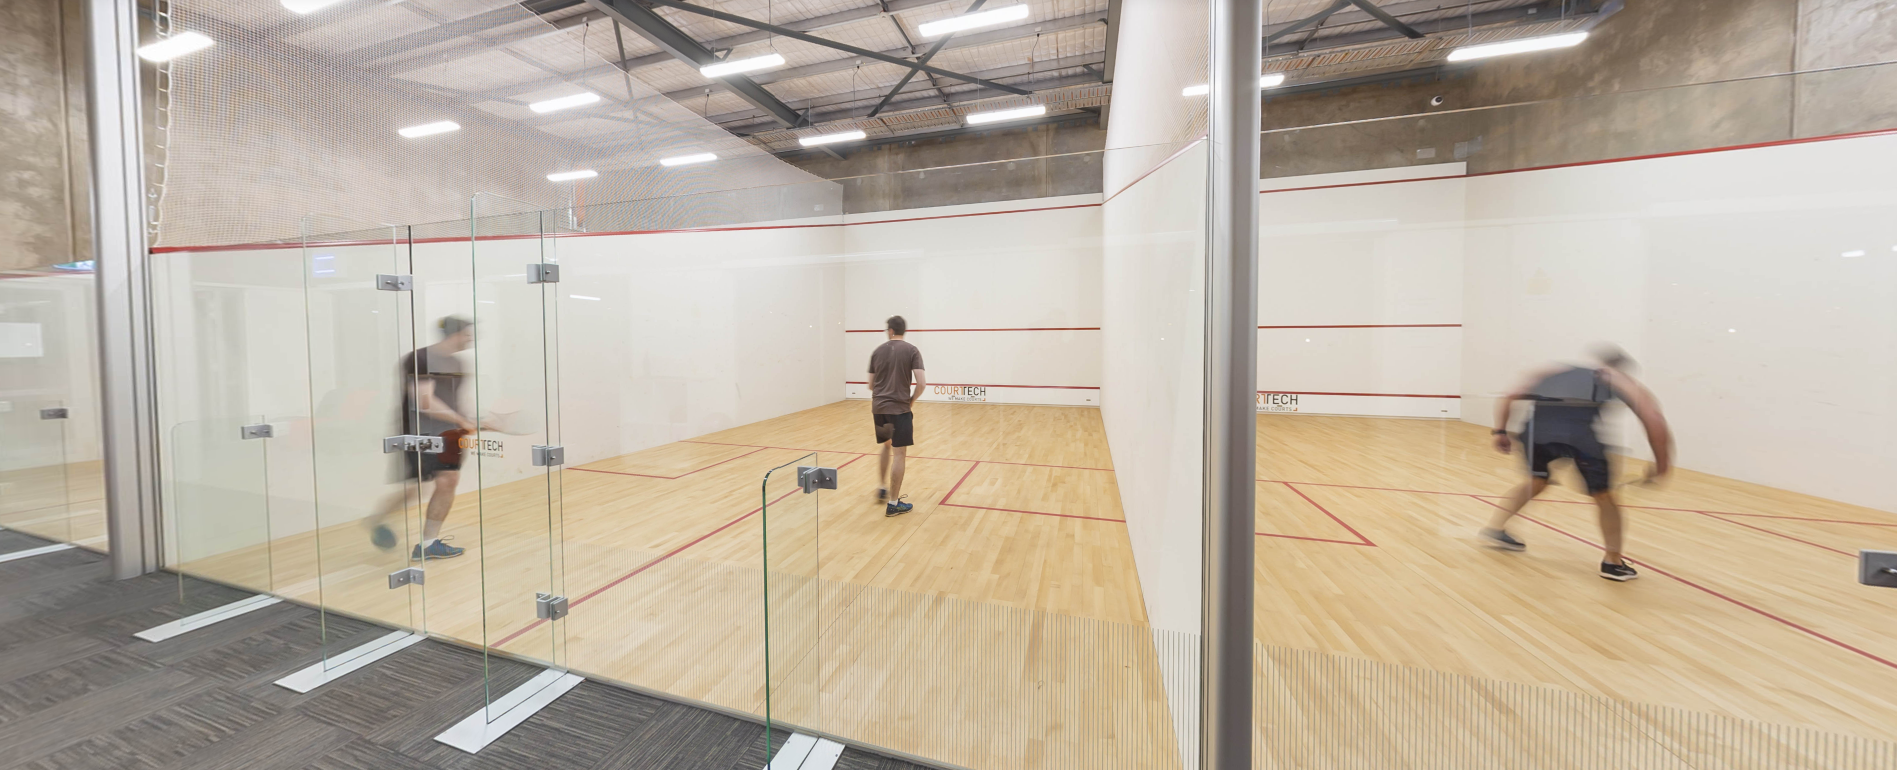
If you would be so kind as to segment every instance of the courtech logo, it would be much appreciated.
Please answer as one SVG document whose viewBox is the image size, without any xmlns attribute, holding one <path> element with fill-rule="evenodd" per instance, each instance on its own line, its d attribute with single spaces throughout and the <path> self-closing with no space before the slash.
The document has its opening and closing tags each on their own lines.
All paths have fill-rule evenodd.
<svg viewBox="0 0 1897 770">
<path fill-rule="evenodd" d="M 504 458 L 504 443 L 497 439 L 478 439 L 468 436 L 464 436 L 459 439 L 458 443 L 461 449 L 481 457 L 496 458 Z"/>
<path fill-rule="evenodd" d="M 1300 410 L 1298 395 L 1278 393 L 1258 393 L 1256 403 L 1258 412 L 1296 412 Z"/>
</svg>

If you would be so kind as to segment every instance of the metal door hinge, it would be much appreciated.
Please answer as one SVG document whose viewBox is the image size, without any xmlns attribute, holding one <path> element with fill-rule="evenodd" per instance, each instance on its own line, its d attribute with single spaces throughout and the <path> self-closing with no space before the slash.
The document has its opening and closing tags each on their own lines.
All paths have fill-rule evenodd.
<svg viewBox="0 0 1897 770">
<path fill-rule="evenodd" d="M 558 264 L 550 263 L 536 263 L 527 266 L 528 283 L 560 283 L 560 269 Z"/>
<path fill-rule="evenodd" d="M 384 291 L 411 291 L 413 285 L 412 276 L 404 275 L 378 274 L 376 278 L 376 289 Z"/>
<path fill-rule="evenodd" d="M 61 420 L 69 418 L 69 409 L 66 407 L 55 407 L 53 408 L 44 408 L 40 410 L 40 419 L 45 420 Z"/>
<path fill-rule="evenodd" d="M 1860 583 L 1868 586 L 1889 587 L 1897 587 L 1897 552 L 1870 550 L 1861 550 L 1859 554 L 1860 558 Z"/>
<path fill-rule="evenodd" d="M 393 572 L 388 575 L 389 588 L 394 589 L 410 584 L 421 585 L 425 584 L 425 573 L 422 568 L 410 567 Z"/>
<path fill-rule="evenodd" d="M 445 448 L 444 439 L 439 436 L 399 435 L 384 438 L 383 453 L 389 453 L 407 451 L 419 451 L 423 453 L 436 454 L 442 453 Z"/>
<path fill-rule="evenodd" d="M 806 494 L 813 493 L 819 489 L 838 489 L 838 470 L 835 468 L 800 466 L 798 470 L 798 477 L 801 488 Z"/>
<path fill-rule="evenodd" d="M 274 433 L 272 425 L 266 423 L 264 424 L 258 424 L 242 426 L 241 431 L 241 436 L 243 440 L 248 440 L 266 438 L 272 438 Z"/>
<path fill-rule="evenodd" d="M 564 446 L 548 446 L 534 445 L 532 449 L 533 466 L 560 466 L 564 464 Z"/>
<path fill-rule="evenodd" d="M 567 597 L 550 595 L 546 593 L 536 593 L 536 616 L 541 619 L 550 621 L 562 619 L 568 614 L 569 604 Z"/>
</svg>

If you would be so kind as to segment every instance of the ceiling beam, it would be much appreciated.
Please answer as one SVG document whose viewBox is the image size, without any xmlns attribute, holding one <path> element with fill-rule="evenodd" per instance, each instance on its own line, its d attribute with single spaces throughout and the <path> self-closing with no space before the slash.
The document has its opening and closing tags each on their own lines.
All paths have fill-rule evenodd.
<svg viewBox="0 0 1897 770">
<path fill-rule="evenodd" d="M 849 144 L 848 148 L 854 151 L 892 144 L 947 138 L 955 136 L 1003 130 L 1028 128 L 1037 126 L 1092 121 L 1097 119 L 1096 115 L 1085 111 L 1046 116 L 1041 118 L 978 126 L 964 126 L 910 134 L 873 137 Z M 1104 154 L 1104 150 L 1090 153 L 1086 152 L 1067 153 L 1063 155 L 997 159 L 967 166 L 996 164 L 1027 161 L 1041 161 L 1053 158 Z M 799 147 L 771 152 L 779 158 L 787 158 L 809 153 L 810 149 Z M 876 176 L 891 176 L 913 172 L 894 172 Z M 842 181 L 852 177 L 844 177 L 831 181 Z M 929 171 L 935 169 L 923 169 L 919 171 Z"/>
<path fill-rule="evenodd" d="M 719 61 L 712 52 L 655 13 L 629 0 L 584 0 L 587 4 L 642 36 L 680 60 L 695 67 L 701 67 Z M 727 89 L 773 118 L 785 127 L 794 127 L 806 124 L 804 119 L 767 90 L 742 74 L 719 78 Z"/>
<path fill-rule="evenodd" d="M 1078 69 L 1086 65 L 1098 66 L 1104 62 L 1104 53 L 1097 52 L 1070 56 L 1051 62 L 1036 62 L 1031 73 L 1029 64 L 1017 64 L 977 71 L 982 76 L 997 79 L 1021 77 L 1033 74 L 1043 75 L 1068 69 Z M 812 117 L 813 124 L 849 117 L 850 104 L 860 100 L 845 98 L 845 94 L 831 94 L 792 102 L 793 107 L 803 112 L 816 113 Z M 1084 74 L 1045 83 L 1038 93 L 1076 85 L 1090 85 L 1099 83 L 1096 75 Z M 893 102 L 886 114 L 941 105 L 932 97 Z M 965 88 L 961 91 L 948 93 L 951 105 L 993 98 L 989 93 Z M 706 119 L 718 124 L 741 121 L 758 117 L 756 113 L 742 111 L 710 116 Z M 905 91 L 911 93 L 932 90 L 924 84 L 912 83 Z M 954 101 L 957 96 L 963 97 L 960 101 Z"/>
<path fill-rule="evenodd" d="M 889 1 L 783 23 L 784 27 L 804 32 L 814 32 L 881 16 L 892 16 L 899 12 L 922 9 L 955 1 L 953 0 L 889 0 Z M 715 51 L 732 49 L 737 46 L 767 40 L 772 34 L 765 31 L 754 30 L 703 42 L 706 47 Z M 670 61 L 670 57 L 662 53 L 633 57 L 624 62 L 634 69 Z M 570 26 L 605 17 L 593 12 L 560 19 L 553 24 Z"/>
<path fill-rule="evenodd" d="M 1028 95 L 1028 91 L 975 77 L 918 63 L 902 58 L 841 43 L 787 28 L 675 0 L 647 0 L 654 5 L 668 7 L 736 24 L 774 33 L 781 36 L 912 69 L 1018 95 Z M 609 0 L 588 0 L 589 3 L 598 4 Z M 623 3 L 631 0 L 619 0 Z"/>
<path fill-rule="evenodd" d="M 1482 12 L 1473 15 L 1418 22 L 1412 26 L 1427 35 L 1436 35 L 1508 25 L 1520 26 L 1544 24 L 1561 20 L 1559 0 L 1545 0 L 1537 4 Z M 1290 49 L 1266 52 L 1267 61 L 1307 55 L 1321 51 L 1385 41 L 1402 37 L 1392 29 L 1379 25 L 1373 28 L 1318 38 L 1298 52 Z M 1574 0 L 1569 0 L 1568 21 L 1598 19 L 1608 4 L 1603 0 L 1581 0 L 1578 11 Z M 1439 0 L 1424 2 L 1402 4 L 1412 6 L 1438 5 Z M 1334 22 L 1333 27 L 1340 25 L 1357 22 Z"/>
<path fill-rule="evenodd" d="M 869 111 L 868 117 L 875 117 L 885 109 L 893 98 L 907 86 L 918 72 L 912 69 L 906 72 L 894 87 L 890 89 L 874 108 Z M 951 32 L 940 39 L 916 61 L 921 64 L 926 64 L 954 38 L 955 34 Z M 961 15 L 976 12 L 987 0 L 973 0 L 972 4 Z M 900 21 L 891 16 L 891 20 L 907 41 L 907 33 L 902 29 Z M 944 102 L 949 101 L 944 93 Z"/>
<path fill-rule="evenodd" d="M 1352 4 L 1352 0 L 1337 0 L 1332 5 L 1315 14 L 1281 26 L 1265 35 L 1263 42 L 1267 47 L 1274 42 L 1309 26 L 1320 24 L 1338 12 Z"/>
<path fill-rule="evenodd" d="M 1350 0 L 1358 8 L 1384 24 L 1411 39 L 1420 39 L 1426 36 L 1417 30 L 1404 23 L 1370 0 Z"/>
</svg>

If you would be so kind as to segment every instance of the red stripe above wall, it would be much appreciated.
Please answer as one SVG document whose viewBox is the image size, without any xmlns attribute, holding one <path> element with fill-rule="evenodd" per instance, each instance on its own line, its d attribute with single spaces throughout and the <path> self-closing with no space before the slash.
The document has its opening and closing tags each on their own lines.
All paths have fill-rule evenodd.
<svg viewBox="0 0 1897 770">
<path fill-rule="evenodd" d="M 1070 386 L 1048 385 L 1004 385 L 957 383 L 938 383 L 930 382 L 929 386 L 958 387 L 1009 388 L 1032 389 L 1086 389 L 1099 390 L 1100 386 Z M 846 384 L 855 385 L 868 385 L 868 382 L 854 381 L 846 381 Z"/>
<path fill-rule="evenodd" d="M 1357 329 L 1380 328 L 1461 328 L 1462 324 L 1365 324 L 1363 325 L 1298 325 L 1258 326 L 1259 330 L 1310 329 Z"/>
<path fill-rule="evenodd" d="M 1262 390 L 1258 394 L 1304 395 L 1323 396 L 1372 397 L 1423 398 L 1460 399 L 1459 395 L 1411 394 L 1381 393 L 1318 392 L 1279 391 Z"/>
<path fill-rule="evenodd" d="M 1099 331 L 1101 327 L 1031 327 L 1027 328 L 973 328 L 951 329 L 909 329 L 907 333 L 979 332 L 1030 332 L 1053 331 Z M 845 333 L 883 333 L 885 329 L 847 329 Z"/>
</svg>

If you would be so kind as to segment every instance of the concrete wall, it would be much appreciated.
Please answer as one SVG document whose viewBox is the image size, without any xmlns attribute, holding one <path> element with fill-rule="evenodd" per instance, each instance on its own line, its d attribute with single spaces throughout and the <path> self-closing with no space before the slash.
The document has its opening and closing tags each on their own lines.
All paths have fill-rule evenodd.
<svg viewBox="0 0 1897 770">
<path fill-rule="evenodd" d="M 838 181 L 843 185 L 845 213 L 855 214 L 1101 193 L 1101 158 L 1093 154 L 1105 148 L 1106 132 L 1095 118 L 1074 121 L 1008 128 L 936 138 L 927 138 L 858 149 L 840 148 L 841 160 L 814 153 L 791 158 L 789 162 L 817 176 Z"/>
<path fill-rule="evenodd" d="M 1573 49 L 1506 58 L 1385 83 L 1267 98 L 1263 117 L 1266 130 L 1399 116 L 1403 119 L 1266 134 L 1262 142 L 1266 178 L 1463 161 L 1474 173 L 1872 130 L 1897 125 L 1897 65 L 1809 73 L 1795 77 L 1761 77 L 1791 72 L 1897 60 L 1897 9 L 1877 0 L 1628 0 L 1626 8 L 1599 25 L 1586 43 Z M 1551 100 L 1558 101 L 1474 112 L 1460 110 Z M 1428 104 L 1438 94 L 1446 99 L 1441 107 Z"/>
<path fill-rule="evenodd" d="M 75 0 L 9 0 L 0 6 L 0 136 L 6 137 L 7 151 L 0 154 L 0 269 L 17 269 L 86 259 L 90 249 L 87 189 L 85 94 L 82 8 Z"/>
</svg>

